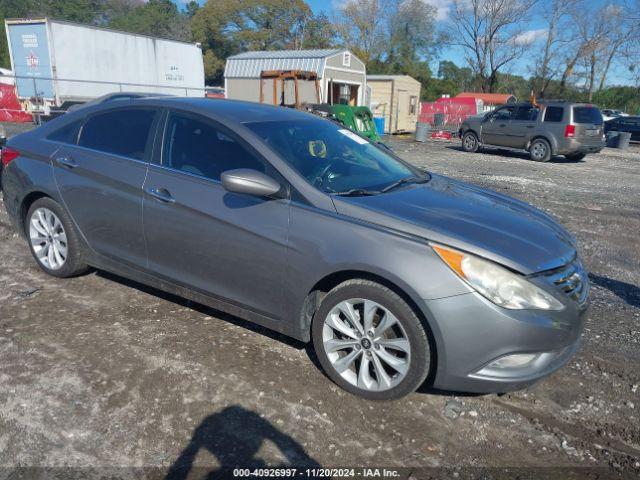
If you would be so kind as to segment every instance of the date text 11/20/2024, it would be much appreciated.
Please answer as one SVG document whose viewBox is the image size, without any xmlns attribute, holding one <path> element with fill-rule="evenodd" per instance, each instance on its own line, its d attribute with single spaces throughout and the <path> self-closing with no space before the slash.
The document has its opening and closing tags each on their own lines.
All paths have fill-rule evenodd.
<svg viewBox="0 0 640 480">
<path fill-rule="evenodd" d="M 233 470 L 233 474 L 234 478 L 263 478 L 267 477 L 292 478 L 361 478 L 365 479 L 376 478 L 400 478 L 403 476 L 399 469 L 377 468 L 306 468 L 302 469 L 294 468 L 268 468 L 246 469 L 239 468 Z"/>
</svg>

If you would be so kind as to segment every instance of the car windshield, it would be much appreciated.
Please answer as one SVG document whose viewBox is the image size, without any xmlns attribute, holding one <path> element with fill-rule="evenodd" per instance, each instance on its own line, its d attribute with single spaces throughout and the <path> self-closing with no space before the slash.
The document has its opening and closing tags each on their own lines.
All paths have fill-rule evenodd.
<svg viewBox="0 0 640 480">
<path fill-rule="evenodd" d="M 275 122 L 253 122 L 245 124 L 310 183 L 326 193 L 351 194 L 370 194 L 379 193 L 386 188 L 413 180 L 425 180 L 424 174 L 406 165 L 376 146 L 344 127 L 323 119 L 310 119 L 301 121 Z"/>
</svg>

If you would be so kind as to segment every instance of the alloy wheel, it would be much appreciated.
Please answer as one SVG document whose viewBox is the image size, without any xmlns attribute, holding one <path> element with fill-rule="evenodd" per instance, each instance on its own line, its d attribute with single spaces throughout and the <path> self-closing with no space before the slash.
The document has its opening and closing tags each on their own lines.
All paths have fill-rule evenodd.
<svg viewBox="0 0 640 480">
<path fill-rule="evenodd" d="M 476 140 L 474 136 L 470 134 L 465 136 L 464 141 L 464 148 L 467 150 L 472 150 L 474 149 L 476 144 Z"/>
<path fill-rule="evenodd" d="M 29 235 L 32 248 L 38 260 L 42 265 L 51 270 L 58 270 L 63 267 L 67 259 L 68 246 L 66 234 L 62 223 L 55 213 L 47 208 L 42 207 L 37 209 L 32 213 L 29 224 Z"/>
<path fill-rule="evenodd" d="M 333 307 L 325 319 L 323 327 L 323 347 L 331 365 L 340 376 L 351 384 L 364 390 L 378 392 L 388 390 L 402 382 L 409 370 L 411 357 L 410 344 L 405 330 L 398 319 L 385 307 L 371 300 L 356 298 L 342 301 Z"/>
</svg>

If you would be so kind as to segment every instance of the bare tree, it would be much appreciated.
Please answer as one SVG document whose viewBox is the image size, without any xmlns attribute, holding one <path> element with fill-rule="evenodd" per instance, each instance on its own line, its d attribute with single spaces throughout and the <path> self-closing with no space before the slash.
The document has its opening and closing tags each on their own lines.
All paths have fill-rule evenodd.
<svg viewBox="0 0 640 480">
<path fill-rule="evenodd" d="M 531 38 L 526 33 L 524 27 L 528 13 L 537 0 L 454 0 L 449 38 L 449 44 L 461 46 L 465 50 L 466 60 L 480 81 L 482 90 L 488 92 L 492 92 L 496 89 L 498 80 L 498 73 L 519 57 L 531 42 Z"/>
<path fill-rule="evenodd" d="M 366 63 L 380 57 L 384 46 L 385 28 L 392 0 L 347 0 L 339 9 L 334 22 L 336 31 L 345 46 L 353 50 L 356 55 Z"/>
<path fill-rule="evenodd" d="M 553 0 L 543 8 L 543 13 L 546 23 L 546 36 L 543 48 L 539 56 L 534 63 L 533 73 L 538 85 L 538 95 L 543 99 L 551 81 L 558 74 L 562 67 L 563 52 L 573 40 L 572 33 L 573 29 L 570 20 L 570 12 L 577 7 L 578 0 Z"/>
</svg>

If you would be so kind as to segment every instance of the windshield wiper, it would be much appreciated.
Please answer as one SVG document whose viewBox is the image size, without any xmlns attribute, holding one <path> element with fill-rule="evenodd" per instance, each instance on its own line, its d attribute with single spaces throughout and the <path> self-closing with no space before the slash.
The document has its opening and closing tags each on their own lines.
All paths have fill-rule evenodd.
<svg viewBox="0 0 640 480">
<path fill-rule="evenodd" d="M 375 195 L 381 192 L 377 191 L 373 191 L 360 188 L 353 188 L 355 189 L 350 189 L 345 191 L 339 192 L 332 192 L 333 195 L 344 196 L 368 196 Z"/>
<path fill-rule="evenodd" d="M 402 185 L 409 183 L 423 183 L 429 180 L 431 178 L 428 176 L 419 177 L 417 176 L 412 176 L 410 177 L 403 178 L 383 188 L 380 192 L 385 193 Z"/>
</svg>

